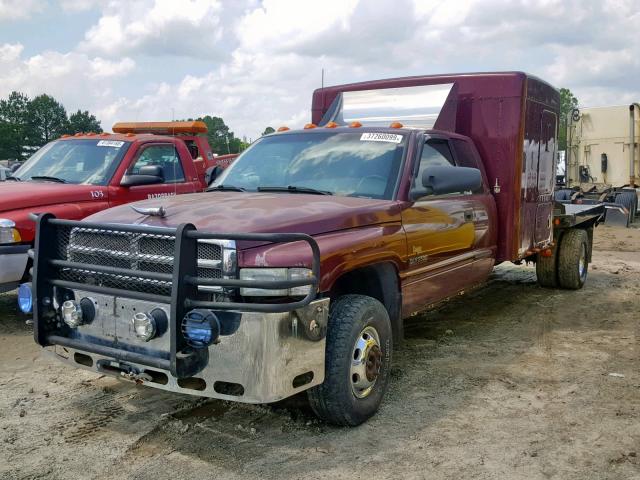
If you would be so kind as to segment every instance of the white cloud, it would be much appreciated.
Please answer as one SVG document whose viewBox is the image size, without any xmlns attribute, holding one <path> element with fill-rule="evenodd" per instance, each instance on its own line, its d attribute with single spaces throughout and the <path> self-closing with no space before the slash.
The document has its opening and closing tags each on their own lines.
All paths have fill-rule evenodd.
<svg viewBox="0 0 640 480">
<path fill-rule="evenodd" d="M 84 54 L 75 52 L 63 53 L 52 51 L 45 51 L 39 54 L 24 58 L 22 57 L 23 48 L 22 44 L 2 44 L 0 48 L 0 97 L 5 97 L 14 89 L 33 96 L 43 93 L 49 94 L 62 101 L 68 110 L 89 109 L 105 100 L 105 95 L 110 93 L 110 80 L 128 74 L 135 66 L 135 62 L 129 58 L 113 61 L 98 58 L 91 58 Z"/>
<path fill-rule="evenodd" d="M 90 10 L 99 6 L 105 3 L 105 0 L 59 0 L 60 5 L 64 11 L 73 12 L 80 12 Z"/>
<path fill-rule="evenodd" d="M 81 50 L 112 56 L 140 53 L 156 55 L 206 56 L 214 50 L 224 31 L 220 20 L 221 4 L 219 0 L 148 0 L 132 2 L 124 0 L 111 0 L 105 8 L 99 21 L 86 32 L 84 41 L 80 45 Z"/>
<path fill-rule="evenodd" d="M 640 18 L 639 0 L 409 0 L 326 0 L 319 2 L 284 0 L 247 0 L 227 2 L 220 0 L 137 0 L 59 0 L 67 11 L 100 8 L 100 18 L 88 28 L 77 49 L 66 53 L 49 51 L 24 58 L 24 51 L 19 43 L 0 46 L 0 95 L 15 87 L 32 92 L 49 91 L 66 103 L 94 111 L 107 129 L 113 121 L 170 119 L 172 108 L 178 118 L 209 114 L 221 116 L 237 134 L 255 137 L 268 125 L 276 127 L 285 122 L 297 128 L 310 119 L 311 90 L 320 86 L 321 69 L 325 68 L 327 85 L 397 76 L 469 71 L 522 70 L 538 75 L 557 86 L 571 88 L 583 104 L 623 103 L 640 97 L 640 56 L 640 35 L 634 35 Z M 114 92 L 114 78 L 128 78 L 134 71 L 134 81 Z M 144 78 L 144 68 L 150 64 L 153 73 Z M 199 66 L 192 70 L 185 57 Z"/>
<path fill-rule="evenodd" d="M 32 16 L 32 14 L 42 11 L 46 4 L 46 2 L 42 0 L 0 0 L 0 22 L 3 21 L 26 19 Z"/>
</svg>

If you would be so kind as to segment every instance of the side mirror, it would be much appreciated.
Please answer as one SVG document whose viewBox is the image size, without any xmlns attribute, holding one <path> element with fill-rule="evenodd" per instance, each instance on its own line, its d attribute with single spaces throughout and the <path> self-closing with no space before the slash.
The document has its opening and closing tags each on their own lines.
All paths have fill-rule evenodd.
<svg viewBox="0 0 640 480">
<path fill-rule="evenodd" d="M 207 186 L 209 186 L 219 177 L 223 170 L 221 166 L 219 165 L 215 165 L 217 166 L 212 166 L 208 168 L 205 172 L 205 182 Z"/>
<path fill-rule="evenodd" d="M 423 188 L 419 188 L 412 190 L 411 195 L 412 199 L 416 199 L 426 195 L 439 195 L 456 193 L 470 191 L 475 191 L 481 188 L 482 184 L 482 176 L 480 170 L 473 168 L 449 166 L 433 166 L 425 169 L 421 179 Z"/>
<path fill-rule="evenodd" d="M 125 174 L 122 179 L 120 185 L 126 187 L 164 183 L 164 176 L 162 167 L 154 165 L 150 165 L 148 166 L 142 166 L 137 174 Z"/>
</svg>

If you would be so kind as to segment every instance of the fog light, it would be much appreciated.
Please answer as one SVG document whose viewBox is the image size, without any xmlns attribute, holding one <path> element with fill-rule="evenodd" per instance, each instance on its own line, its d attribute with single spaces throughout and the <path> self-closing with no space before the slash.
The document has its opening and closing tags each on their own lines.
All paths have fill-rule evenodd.
<svg viewBox="0 0 640 480">
<path fill-rule="evenodd" d="M 24 283 L 19 286 L 18 291 L 18 306 L 21 312 L 26 314 L 31 313 L 32 309 L 32 288 L 31 283 Z"/>
<path fill-rule="evenodd" d="M 216 342 L 220 334 L 220 325 L 219 320 L 215 314 L 209 310 L 199 310 L 195 309 L 188 312 L 185 316 L 182 322 L 182 332 L 189 345 L 195 348 L 204 348 Z"/>
<path fill-rule="evenodd" d="M 132 322 L 135 333 L 137 337 L 145 342 L 151 340 L 154 336 L 156 332 L 156 323 L 154 318 L 150 314 L 143 312 L 138 312 L 133 316 Z"/>
<path fill-rule="evenodd" d="M 76 328 L 82 324 L 83 317 L 81 308 L 79 304 L 73 300 L 68 300 L 63 303 L 61 308 L 61 312 L 63 320 L 68 326 L 72 328 Z"/>
</svg>

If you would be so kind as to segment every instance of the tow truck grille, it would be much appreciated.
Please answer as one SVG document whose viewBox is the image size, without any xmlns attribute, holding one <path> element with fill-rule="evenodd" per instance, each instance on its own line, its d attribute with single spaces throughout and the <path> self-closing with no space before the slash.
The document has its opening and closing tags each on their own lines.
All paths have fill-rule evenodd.
<svg viewBox="0 0 640 480">
<path fill-rule="evenodd" d="M 84 264 L 87 268 L 58 268 L 57 277 L 69 281 L 168 296 L 171 292 L 171 282 L 147 279 L 133 276 L 92 271 L 92 266 L 106 266 L 136 271 L 172 274 L 174 265 L 175 237 L 172 233 L 165 235 L 127 232 L 118 230 L 75 227 L 58 227 L 56 251 L 58 259 Z M 224 244 L 211 240 L 198 240 L 198 277 L 210 278 L 235 277 L 235 272 L 223 271 L 224 259 Z"/>
</svg>

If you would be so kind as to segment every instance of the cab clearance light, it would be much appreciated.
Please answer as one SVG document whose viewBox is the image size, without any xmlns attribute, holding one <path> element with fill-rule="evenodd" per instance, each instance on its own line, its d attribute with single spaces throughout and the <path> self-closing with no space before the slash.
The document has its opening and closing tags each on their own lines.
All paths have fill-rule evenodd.
<svg viewBox="0 0 640 480">
<path fill-rule="evenodd" d="M 395 129 L 399 128 L 403 128 L 403 124 L 399 122 L 394 122 L 390 124 L 390 128 L 394 128 Z"/>
<path fill-rule="evenodd" d="M 312 123 L 309 123 L 304 126 L 304 129 L 313 129 L 317 127 L 316 125 Z"/>
<path fill-rule="evenodd" d="M 72 135 L 66 134 L 64 134 L 60 137 L 63 138 L 67 138 L 71 136 Z"/>
<path fill-rule="evenodd" d="M 353 128 L 357 128 L 362 127 L 362 125 L 361 123 L 357 121 L 354 121 L 349 124 L 349 127 Z"/>
<path fill-rule="evenodd" d="M 338 126 L 339 125 L 335 122 L 331 121 L 325 125 L 325 128 L 337 128 Z"/>
<path fill-rule="evenodd" d="M 290 128 L 286 126 L 282 126 L 277 129 L 277 132 L 282 132 L 290 130 Z"/>
<path fill-rule="evenodd" d="M 74 135 L 75 137 L 79 137 L 84 135 L 85 134 L 79 132 Z"/>
</svg>

